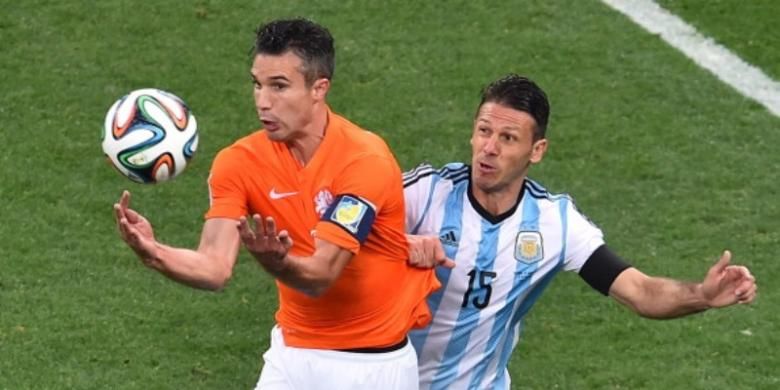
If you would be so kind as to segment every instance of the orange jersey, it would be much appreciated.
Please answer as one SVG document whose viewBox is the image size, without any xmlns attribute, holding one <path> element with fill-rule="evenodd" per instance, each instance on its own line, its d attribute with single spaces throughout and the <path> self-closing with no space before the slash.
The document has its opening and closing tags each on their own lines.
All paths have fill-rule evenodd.
<svg viewBox="0 0 780 390">
<path fill-rule="evenodd" d="M 285 144 L 271 141 L 262 130 L 243 138 L 220 152 L 214 161 L 209 181 L 211 206 L 205 218 L 237 218 L 255 213 L 275 218 L 278 231 L 287 229 L 293 240 L 292 255 L 309 257 L 314 251 L 314 236 L 351 251 L 354 255 L 332 286 L 321 297 L 311 297 L 277 281 L 280 305 L 275 317 L 282 330 L 286 345 L 304 348 L 337 349 L 390 346 L 402 340 L 411 328 L 425 326 L 431 318 L 425 299 L 428 294 L 440 286 L 432 270 L 422 270 L 407 266 L 408 247 L 404 232 L 404 203 L 401 171 L 392 153 L 380 137 L 359 127 L 340 116 L 329 111 L 325 136 L 311 160 L 303 167 L 297 162 Z M 364 230 L 357 225 L 367 215 L 375 218 Z M 359 200 L 353 204 L 333 204 L 336 199 Z"/>
</svg>

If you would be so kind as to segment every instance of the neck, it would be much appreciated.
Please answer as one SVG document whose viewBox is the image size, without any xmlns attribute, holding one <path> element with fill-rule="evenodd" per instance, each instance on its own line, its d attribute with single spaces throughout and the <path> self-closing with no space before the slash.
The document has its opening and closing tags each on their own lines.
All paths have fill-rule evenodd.
<svg viewBox="0 0 780 390">
<path fill-rule="evenodd" d="M 320 145 L 325 135 L 325 131 L 328 123 L 328 109 L 323 105 L 314 107 L 314 112 L 311 121 L 303 126 L 302 136 L 288 141 L 287 145 L 294 158 L 304 167 L 313 157 L 316 151 Z"/>
<path fill-rule="evenodd" d="M 512 183 L 498 190 L 484 191 L 472 182 L 471 189 L 474 198 L 486 212 L 493 216 L 500 216 L 514 209 L 518 203 L 524 178 L 523 178 Z"/>
</svg>

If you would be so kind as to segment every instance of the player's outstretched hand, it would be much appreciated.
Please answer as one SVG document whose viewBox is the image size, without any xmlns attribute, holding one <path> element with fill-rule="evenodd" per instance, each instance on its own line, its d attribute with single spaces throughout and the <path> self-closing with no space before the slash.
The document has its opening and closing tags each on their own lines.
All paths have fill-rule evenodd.
<svg viewBox="0 0 780 390">
<path fill-rule="evenodd" d="M 710 307 L 723 307 L 739 303 L 740 304 L 750 303 L 755 299 L 757 288 L 755 279 L 746 266 L 730 265 L 731 257 L 730 251 L 726 250 L 723 253 L 719 261 L 710 268 L 702 284 L 702 292 Z"/>
<path fill-rule="evenodd" d="M 435 236 L 407 235 L 407 240 L 409 244 L 409 264 L 416 267 L 423 268 L 432 268 L 438 266 L 442 266 L 446 268 L 453 268 L 456 264 L 452 259 L 447 258 L 440 241 L 439 237 Z"/>
<path fill-rule="evenodd" d="M 260 215 L 256 214 L 252 216 L 255 226 L 255 230 L 250 226 L 249 222 L 245 217 L 241 217 L 237 225 L 241 240 L 245 247 L 262 266 L 277 271 L 283 270 L 286 266 L 285 261 L 287 254 L 292 246 L 293 242 L 287 231 L 283 230 L 277 233 L 276 224 L 272 216 L 266 217 L 264 221 Z"/>
<path fill-rule="evenodd" d="M 130 198 L 130 193 L 124 190 L 118 202 L 113 205 L 114 213 L 120 235 L 122 239 L 138 256 L 145 264 L 151 266 L 156 257 L 156 240 L 155 240 L 152 226 L 147 219 L 137 212 L 129 208 Z"/>
</svg>

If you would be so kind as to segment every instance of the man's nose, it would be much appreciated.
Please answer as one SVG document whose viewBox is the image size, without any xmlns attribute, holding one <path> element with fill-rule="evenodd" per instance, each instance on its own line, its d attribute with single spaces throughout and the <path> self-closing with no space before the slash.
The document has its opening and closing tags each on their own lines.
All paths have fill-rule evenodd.
<svg viewBox="0 0 780 390">
<path fill-rule="evenodd" d="M 498 152 L 498 141 L 497 136 L 490 136 L 486 141 L 482 148 L 484 153 L 491 155 L 496 155 Z"/>
<path fill-rule="evenodd" d="M 260 89 L 255 89 L 255 93 L 254 93 L 256 105 L 257 109 L 262 110 L 267 110 L 271 108 L 272 104 L 272 100 L 269 92 L 264 90 L 264 88 L 258 88 Z"/>
</svg>

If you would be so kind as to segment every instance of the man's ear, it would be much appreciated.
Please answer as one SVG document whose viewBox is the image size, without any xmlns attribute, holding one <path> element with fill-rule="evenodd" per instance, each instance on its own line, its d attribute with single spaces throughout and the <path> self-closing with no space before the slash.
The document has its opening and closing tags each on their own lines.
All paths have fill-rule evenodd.
<svg viewBox="0 0 780 390">
<path fill-rule="evenodd" d="M 548 146 L 548 142 L 546 138 L 544 138 L 539 140 L 535 141 L 532 147 L 532 152 L 529 161 L 533 164 L 539 163 L 543 158 Z"/>
<path fill-rule="evenodd" d="M 312 88 L 312 97 L 316 100 L 324 100 L 329 90 L 330 86 L 330 80 L 325 78 L 321 78 L 314 81 Z"/>
</svg>

